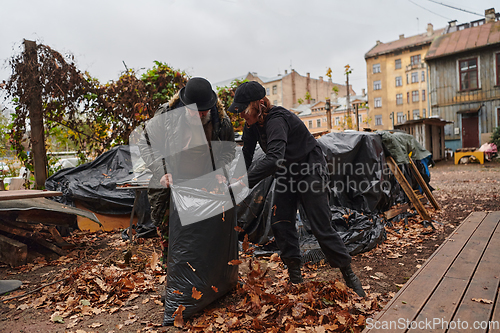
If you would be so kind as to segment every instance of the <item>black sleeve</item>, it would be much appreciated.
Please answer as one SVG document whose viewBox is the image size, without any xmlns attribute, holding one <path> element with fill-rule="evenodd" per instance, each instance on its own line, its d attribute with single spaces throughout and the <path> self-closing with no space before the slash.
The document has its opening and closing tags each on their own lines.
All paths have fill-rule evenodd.
<svg viewBox="0 0 500 333">
<path fill-rule="evenodd" d="M 234 142 L 235 138 L 234 137 L 234 130 L 231 122 L 228 117 L 224 117 L 221 121 L 219 135 L 218 139 L 221 141 L 225 141 Z M 216 168 L 221 168 L 219 167 L 230 165 L 233 159 L 234 159 L 235 153 L 234 149 L 230 149 L 226 146 L 220 154 L 220 160 L 216 162 Z"/>
<path fill-rule="evenodd" d="M 243 142 L 243 146 L 242 150 L 245 162 L 246 167 L 247 171 L 249 169 L 252 162 L 257 142 L 257 138 L 256 136 L 249 127 L 245 126 L 243 132 L 242 140 Z"/>
<path fill-rule="evenodd" d="M 263 179 L 275 173 L 279 166 L 279 161 L 283 159 L 285 155 L 286 147 L 286 142 L 282 140 L 274 140 L 268 144 L 268 151 L 264 159 L 259 162 L 248 174 L 248 179 L 249 187 L 252 188 L 259 182 Z"/>
<path fill-rule="evenodd" d="M 258 163 L 251 171 L 248 175 L 248 181 L 251 188 L 261 180 L 269 176 L 274 174 L 279 167 L 280 160 L 284 159 L 287 145 L 288 131 L 289 127 L 287 121 L 281 117 L 277 117 L 269 120 L 266 125 L 267 147 L 266 157 Z"/>
</svg>

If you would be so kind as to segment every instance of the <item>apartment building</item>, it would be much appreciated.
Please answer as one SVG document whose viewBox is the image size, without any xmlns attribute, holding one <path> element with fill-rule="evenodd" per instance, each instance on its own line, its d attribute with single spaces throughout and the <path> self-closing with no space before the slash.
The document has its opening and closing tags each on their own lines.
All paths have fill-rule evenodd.
<svg viewBox="0 0 500 333">
<path fill-rule="evenodd" d="M 235 79 L 254 81 L 261 83 L 266 89 L 266 94 L 273 105 L 282 106 L 287 109 L 297 107 L 302 104 L 309 104 L 313 105 L 318 102 L 330 98 L 334 87 L 338 88 L 338 96 L 344 96 L 348 93 L 346 85 L 335 83 L 330 79 L 326 80 L 321 76 L 317 79 L 311 77 L 309 72 L 304 76 L 292 69 L 291 71 L 285 70 L 284 74 L 280 74 L 274 77 L 266 77 L 259 75 L 255 72 L 250 72 L 246 75 L 214 84 L 220 87 L 227 86 Z M 351 95 L 355 94 L 350 84 L 349 89 Z"/>
<path fill-rule="evenodd" d="M 377 130 L 388 129 L 393 129 L 395 124 L 405 123 L 405 121 L 429 117 L 429 109 L 428 96 L 429 90 L 428 79 L 429 73 L 424 59 L 433 40 L 443 33 L 444 29 L 434 30 L 432 24 L 428 24 L 426 33 L 407 37 L 400 35 L 398 40 L 385 43 L 377 41 L 375 46 L 365 54 L 367 69 L 368 103 L 370 107 L 370 127 Z"/>
<path fill-rule="evenodd" d="M 500 15 L 492 8 L 485 11 L 485 18 L 470 22 L 457 25 L 455 21 L 451 21 L 444 34 L 438 37 L 431 45 L 425 59 L 429 67 L 430 103 L 433 115 L 446 119 L 449 123 L 444 128 L 446 147 L 454 150 L 461 148 L 479 147 L 483 144 L 489 142 L 494 128 L 500 126 Z"/>
</svg>

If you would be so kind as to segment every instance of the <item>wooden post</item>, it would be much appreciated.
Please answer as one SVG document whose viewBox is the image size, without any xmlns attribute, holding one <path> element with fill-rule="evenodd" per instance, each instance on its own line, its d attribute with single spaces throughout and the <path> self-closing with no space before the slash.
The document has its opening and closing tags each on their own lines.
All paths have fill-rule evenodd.
<svg viewBox="0 0 500 333">
<path fill-rule="evenodd" d="M 430 190 L 421 175 L 411 158 L 410 159 L 410 163 L 412 172 L 417 181 L 427 197 L 433 206 L 436 210 L 440 210 L 441 209 L 438 203 Z"/>
<path fill-rule="evenodd" d="M 24 57 L 24 61 L 30 65 L 34 72 L 33 81 L 30 86 L 30 90 L 31 99 L 28 108 L 30 121 L 31 133 L 30 137 L 31 143 L 31 153 L 33 156 L 35 183 L 35 189 L 43 189 L 47 175 L 47 161 L 45 145 L 44 132 L 43 115 L 41 95 L 41 82 L 39 81 L 37 53 L 36 46 L 36 42 L 32 41 L 24 40 L 25 50 Z"/>
<path fill-rule="evenodd" d="M 417 197 L 401 171 L 396 163 L 392 157 L 393 156 L 388 156 L 386 159 L 388 165 L 391 170 L 399 183 L 419 214 L 424 220 L 431 221 L 430 217 L 428 213 L 423 205 Z"/>
</svg>

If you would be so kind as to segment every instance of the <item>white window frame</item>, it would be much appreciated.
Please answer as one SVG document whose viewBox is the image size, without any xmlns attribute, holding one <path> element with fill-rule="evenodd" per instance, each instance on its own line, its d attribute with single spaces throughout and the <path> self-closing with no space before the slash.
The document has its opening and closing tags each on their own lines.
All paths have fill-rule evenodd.
<svg viewBox="0 0 500 333">
<path fill-rule="evenodd" d="M 398 87 L 402 86 L 403 84 L 402 76 L 399 76 L 395 78 L 395 86 Z"/>
<path fill-rule="evenodd" d="M 382 126 L 383 124 L 382 119 L 382 115 L 375 115 L 375 126 Z"/>
<path fill-rule="evenodd" d="M 420 110 L 418 109 L 416 109 L 412 111 L 412 116 L 414 120 L 416 119 L 420 119 Z M 417 118 L 415 118 L 415 115 L 417 115 Z"/>
<path fill-rule="evenodd" d="M 317 119 L 316 122 L 317 127 L 321 127 L 321 119 Z"/>
<path fill-rule="evenodd" d="M 378 98 L 374 98 L 374 108 L 381 108 L 382 106 L 382 98 L 380 97 L 376 97 Z"/>
<path fill-rule="evenodd" d="M 372 68 L 372 72 L 373 74 L 380 73 L 381 73 L 381 68 L 380 63 L 376 63 L 378 64 L 373 64 Z"/>
<path fill-rule="evenodd" d="M 380 90 L 382 89 L 382 85 L 381 80 L 376 80 L 378 81 L 374 81 L 373 84 L 373 90 Z"/>
</svg>

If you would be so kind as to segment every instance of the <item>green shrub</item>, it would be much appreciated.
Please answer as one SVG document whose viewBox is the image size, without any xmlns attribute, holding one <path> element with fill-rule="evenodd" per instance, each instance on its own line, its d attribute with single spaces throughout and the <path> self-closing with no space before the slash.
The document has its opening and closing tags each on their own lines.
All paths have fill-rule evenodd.
<svg viewBox="0 0 500 333">
<path fill-rule="evenodd" d="M 497 147 L 497 149 L 500 149 L 500 127 L 496 127 L 493 132 L 492 134 L 490 143 L 494 143 Z"/>
</svg>

